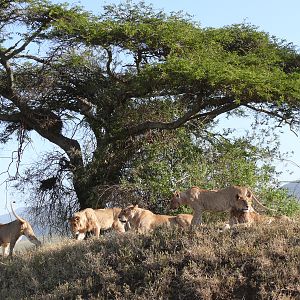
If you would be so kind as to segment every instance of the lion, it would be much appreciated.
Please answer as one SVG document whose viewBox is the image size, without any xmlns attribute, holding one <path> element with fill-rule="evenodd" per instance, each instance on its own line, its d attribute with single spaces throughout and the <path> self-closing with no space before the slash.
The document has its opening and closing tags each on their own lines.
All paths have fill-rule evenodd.
<svg viewBox="0 0 300 300">
<path fill-rule="evenodd" d="M 91 232 L 94 236 L 99 237 L 100 235 L 100 230 L 106 230 L 111 228 L 118 232 L 122 233 L 126 231 L 125 230 L 123 224 L 119 221 L 118 216 L 122 208 L 113 208 L 97 209 L 87 208 L 75 213 L 69 220 L 70 225 L 73 236 L 78 240 L 83 240 L 88 232 Z"/>
<path fill-rule="evenodd" d="M 191 207 L 194 211 L 192 220 L 191 224 L 193 225 L 202 224 L 202 212 L 205 211 L 228 211 L 233 208 L 235 208 L 238 210 L 246 212 L 252 208 L 252 200 L 254 199 L 261 205 L 248 188 L 239 186 L 231 186 L 226 188 L 218 190 L 205 190 L 198 187 L 193 187 L 183 192 L 176 191 L 174 194 L 170 205 L 172 209 L 176 209 L 182 205 L 187 205 Z"/>
<path fill-rule="evenodd" d="M 155 214 L 149 210 L 138 207 L 138 205 L 130 205 L 122 210 L 119 215 L 119 219 L 122 223 L 126 223 L 130 229 L 136 230 L 139 233 L 145 233 L 150 231 L 159 226 L 166 226 L 168 227 L 177 225 L 178 226 L 185 228 L 190 226 L 193 216 L 188 214 L 180 214 L 176 216 L 163 215 Z"/>
<path fill-rule="evenodd" d="M 187 228 L 190 227 L 193 217 L 193 215 L 191 214 L 180 214 L 176 215 L 176 221 L 179 226 L 183 228 Z"/>
<path fill-rule="evenodd" d="M 11 208 L 13 213 L 16 218 L 17 219 L 9 223 L 4 224 L 0 224 L 0 245 L 2 248 L 3 256 L 5 256 L 7 252 L 8 246 L 9 248 L 9 256 L 13 256 L 13 250 L 15 246 L 16 243 L 22 235 L 25 235 L 31 243 L 35 244 L 37 247 L 41 246 L 41 243 L 37 238 L 29 222 L 17 215 L 13 208 L 11 204 Z"/>
<path fill-rule="evenodd" d="M 229 227 L 231 227 L 239 224 L 243 224 L 247 226 L 254 224 L 270 224 L 276 221 L 284 222 L 287 223 L 291 223 L 292 219 L 284 215 L 273 216 L 269 216 L 260 214 L 253 209 L 250 210 L 246 212 L 232 208 L 230 211 Z"/>
</svg>

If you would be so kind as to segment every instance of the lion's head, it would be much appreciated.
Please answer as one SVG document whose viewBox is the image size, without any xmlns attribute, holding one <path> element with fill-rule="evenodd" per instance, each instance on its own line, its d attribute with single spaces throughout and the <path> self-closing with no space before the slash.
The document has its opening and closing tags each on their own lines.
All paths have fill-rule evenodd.
<svg viewBox="0 0 300 300">
<path fill-rule="evenodd" d="M 85 224 L 83 219 L 81 215 L 77 214 L 74 214 L 74 216 L 70 218 L 69 217 L 70 228 L 71 226 L 71 231 L 73 235 L 76 239 L 83 239 L 85 235 L 86 228 L 86 224 Z"/>
<path fill-rule="evenodd" d="M 121 223 L 126 223 L 134 218 L 135 215 L 138 207 L 138 205 L 131 205 L 127 207 L 123 209 L 122 209 L 118 217 Z"/>
<path fill-rule="evenodd" d="M 234 202 L 233 205 L 236 210 L 244 212 L 248 212 L 251 211 L 252 207 L 252 193 L 247 188 L 243 187 L 239 187 L 235 196 Z"/>
<path fill-rule="evenodd" d="M 173 194 L 173 196 L 171 200 L 170 207 L 172 209 L 176 209 L 182 204 L 182 200 L 180 191 L 175 191 Z"/>
<path fill-rule="evenodd" d="M 41 242 L 39 241 L 35 235 L 35 234 L 30 224 L 26 221 L 21 226 L 21 230 L 24 235 L 33 243 L 38 246 L 41 246 Z"/>
</svg>

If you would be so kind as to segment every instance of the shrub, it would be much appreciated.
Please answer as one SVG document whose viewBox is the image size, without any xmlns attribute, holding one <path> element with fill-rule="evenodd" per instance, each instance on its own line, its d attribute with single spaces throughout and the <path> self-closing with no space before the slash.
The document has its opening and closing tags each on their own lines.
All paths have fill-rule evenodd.
<svg viewBox="0 0 300 300">
<path fill-rule="evenodd" d="M 0 266 L 1 282 L 0 280 L 1 299 L 283 299 L 298 299 L 300 295 L 299 276 L 299 261 L 300 253 L 299 222 L 283 226 L 276 224 L 264 227 L 238 228 L 236 230 L 221 232 L 215 224 L 204 225 L 193 231 L 185 231 L 181 229 L 157 229 L 152 234 L 139 235 L 129 232 L 123 235 L 109 234 L 101 238 L 84 241 L 63 240 L 59 243 L 49 245 L 35 252 L 31 251 L 20 256 L 15 256 L 12 260 L 2 259 Z"/>
</svg>

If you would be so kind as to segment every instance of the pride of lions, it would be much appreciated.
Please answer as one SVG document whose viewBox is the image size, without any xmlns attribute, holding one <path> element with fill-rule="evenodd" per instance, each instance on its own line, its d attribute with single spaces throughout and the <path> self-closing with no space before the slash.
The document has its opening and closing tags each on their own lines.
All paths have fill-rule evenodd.
<svg viewBox="0 0 300 300">
<path fill-rule="evenodd" d="M 189 214 L 179 214 L 175 216 L 155 214 L 149 210 L 138 207 L 138 205 L 130 205 L 122 209 L 118 208 L 93 209 L 89 208 L 76 212 L 69 220 L 72 234 L 78 240 L 82 240 L 87 237 L 88 233 L 93 235 L 99 238 L 101 230 L 112 229 L 120 233 L 130 230 L 140 233 L 146 233 L 159 226 L 177 226 L 183 228 L 189 228 L 202 223 L 202 211 L 208 211 L 219 212 L 226 211 L 230 212 L 229 222 L 223 228 L 223 230 L 238 226 L 248 226 L 255 223 L 264 224 L 268 224 L 275 221 L 291 222 L 291 219 L 286 216 L 271 217 L 258 214 L 251 205 L 254 201 L 261 206 L 265 208 L 255 197 L 248 188 L 239 186 L 231 186 L 226 188 L 217 190 L 206 190 L 194 187 L 182 192 L 176 191 L 171 199 L 170 204 L 170 209 L 176 209 L 183 205 L 189 206 L 193 211 L 193 215 Z M 12 206 L 12 211 L 17 220 L 11 222 L 6 224 L 0 224 L 0 245 L 2 247 L 4 257 L 6 251 L 9 245 L 10 249 L 9 255 L 12 256 L 14 246 L 20 236 L 25 235 L 35 246 L 40 246 L 41 242 L 37 239 L 28 221 L 24 220 L 15 213 Z"/>
<path fill-rule="evenodd" d="M 176 191 L 173 195 L 170 204 L 170 209 L 176 209 L 182 205 L 188 205 L 193 211 L 193 215 L 189 214 L 179 214 L 175 216 L 155 214 L 149 210 L 138 207 L 138 205 L 130 205 L 122 209 L 118 208 L 94 209 L 88 208 L 75 213 L 69 220 L 72 233 L 76 239 L 81 240 L 85 238 L 88 232 L 91 232 L 94 236 L 99 237 L 101 229 L 106 229 L 111 228 L 116 231 L 121 233 L 128 230 L 132 230 L 138 233 L 146 233 L 159 226 L 178 226 L 182 228 L 189 228 L 202 223 L 202 211 L 208 211 L 219 212 L 226 211 L 230 212 L 229 222 L 224 227 L 224 229 L 242 225 L 248 226 L 254 223 L 270 223 L 277 220 L 282 220 L 288 222 L 292 220 L 285 216 L 273 217 L 258 214 L 252 206 L 254 201 L 261 206 L 265 207 L 259 202 L 248 188 L 239 186 L 232 186 L 218 190 L 206 190 L 194 187 L 182 192 Z"/>
</svg>

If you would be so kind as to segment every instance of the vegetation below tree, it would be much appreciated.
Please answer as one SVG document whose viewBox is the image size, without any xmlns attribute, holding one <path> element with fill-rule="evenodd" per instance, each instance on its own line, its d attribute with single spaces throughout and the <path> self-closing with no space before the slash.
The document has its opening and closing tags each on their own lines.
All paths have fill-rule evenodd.
<svg viewBox="0 0 300 300">
<path fill-rule="evenodd" d="M 299 221 L 291 224 L 274 224 L 263 227 L 240 228 L 223 232 L 218 231 L 220 224 L 203 225 L 195 231 L 185 231 L 177 229 L 159 229 L 148 235 L 137 235 L 131 232 L 122 235 L 108 234 L 103 237 L 80 242 L 67 239 L 62 242 L 46 245 L 42 249 L 15 256 L 12 260 L 3 259 L 0 264 L 0 289 L 2 299 L 206 299 L 275 299 L 279 300 L 300 299 L 300 279 L 300 241 L 299 234 L 300 226 Z"/>
</svg>

